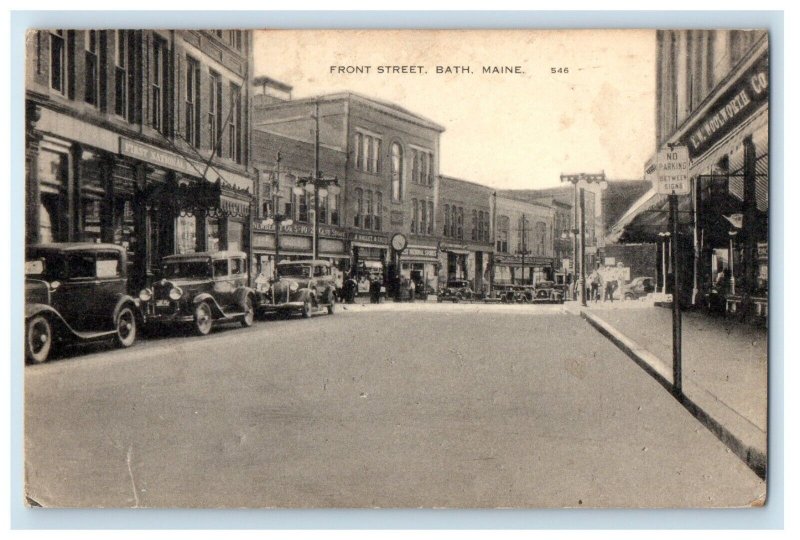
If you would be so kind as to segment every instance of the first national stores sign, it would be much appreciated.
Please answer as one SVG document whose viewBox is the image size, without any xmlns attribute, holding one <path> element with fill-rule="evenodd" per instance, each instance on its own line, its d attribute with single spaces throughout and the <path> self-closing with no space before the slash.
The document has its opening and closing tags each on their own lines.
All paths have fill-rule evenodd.
<svg viewBox="0 0 800 540">
<path fill-rule="evenodd" d="M 694 158 L 702 154 L 729 133 L 769 98 L 769 62 L 768 53 L 764 53 L 750 68 L 746 70 L 730 88 L 716 99 L 709 108 L 707 113 L 696 122 L 682 139 L 681 143 L 687 146 L 691 157 Z"/>
</svg>

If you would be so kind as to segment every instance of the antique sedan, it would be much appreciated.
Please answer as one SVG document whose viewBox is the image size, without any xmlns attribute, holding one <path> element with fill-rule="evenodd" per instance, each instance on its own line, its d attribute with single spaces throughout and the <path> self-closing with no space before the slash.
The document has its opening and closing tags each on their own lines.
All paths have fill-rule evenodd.
<svg viewBox="0 0 800 540">
<path fill-rule="evenodd" d="M 113 338 L 119 347 L 130 347 L 136 340 L 139 315 L 138 300 L 128 295 L 127 258 L 125 249 L 113 244 L 81 243 L 55 243 L 29 246 L 26 250 L 25 275 L 26 279 L 25 316 L 26 323 L 25 344 L 26 360 L 32 363 L 45 363 L 56 345 L 65 342 L 92 341 Z"/>
<path fill-rule="evenodd" d="M 533 303 L 564 303 L 564 293 L 563 286 L 557 285 L 552 281 L 540 281 L 535 286 L 533 290 L 533 294 L 530 300 Z"/>
<path fill-rule="evenodd" d="M 312 314 L 327 311 L 328 315 L 335 313 L 336 293 L 335 277 L 332 272 L 331 264 L 327 261 L 306 259 L 307 260 L 282 261 L 277 264 L 277 278 L 271 281 L 269 285 L 265 290 L 258 292 L 257 310 L 261 313 L 289 312 L 294 311 L 298 312 L 305 318 L 309 318 Z"/>
<path fill-rule="evenodd" d="M 239 322 L 245 327 L 252 326 L 254 319 L 255 291 L 248 286 L 248 276 L 245 253 L 221 251 L 212 253 L 203 252 L 168 256 L 162 259 L 162 270 L 161 279 L 139 293 L 147 324 L 191 324 L 198 335 L 207 335 L 212 329 L 214 322 Z"/>
<path fill-rule="evenodd" d="M 438 302 L 446 301 L 458 302 L 464 300 L 472 300 L 475 295 L 468 280 L 460 279 L 452 279 L 447 282 L 446 286 L 439 290 L 437 297 Z"/>
<path fill-rule="evenodd" d="M 632 300 L 641 298 L 655 291 L 655 286 L 654 279 L 650 277 L 637 277 L 627 284 L 622 286 L 620 290 L 619 297 L 628 300 Z"/>
</svg>

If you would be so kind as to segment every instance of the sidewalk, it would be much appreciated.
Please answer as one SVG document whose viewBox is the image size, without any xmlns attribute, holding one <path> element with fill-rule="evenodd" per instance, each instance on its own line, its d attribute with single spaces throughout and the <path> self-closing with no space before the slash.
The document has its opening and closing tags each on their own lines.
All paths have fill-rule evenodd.
<svg viewBox="0 0 800 540">
<path fill-rule="evenodd" d="M 736 440 L 726 442 L 722 434 L 716 433 L 727 444 L 731 442 L 765 455 L 767 442 L 767 412 L 768 396 L 767 329 L 695 312 L 687 312 L 682 314 L 682 361 L 684 393 L 690 403 L 684 403 L 694 415 L 711 416 L 712 423 Z M 593 303 L 580 311 L 597 328 L 630 355 L 638 356 L 637 362 L 652 364 L 653 376 L 672 383 L 672 310 L 636 302 Z M 700 411 L 691 411 L 692 406 L 696 406 Z M 706 425 L 715 432 L 715 427 Z"/>
</svg>

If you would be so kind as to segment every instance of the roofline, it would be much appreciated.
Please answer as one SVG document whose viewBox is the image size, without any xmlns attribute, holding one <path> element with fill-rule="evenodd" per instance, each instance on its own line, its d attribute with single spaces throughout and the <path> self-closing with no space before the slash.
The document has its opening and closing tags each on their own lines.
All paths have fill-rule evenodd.
<svg viewBox="0 0 800 540">
<path fill-rule="evenodd" d="M 438 174 L 440 180 L 444 179 L 449 181 L 453 181 L 460 182 L 473 185 L 474 186 L 486 189 L 490 191 L 495 192 L 496 188 L 474 181 L 464 179 L 442 174 Z"/>
<path fill-rule="evenodd" d="M 381 110 L 386 113 L 440 132 L 444 132 L 447 128 L 431 120 L 394 103 L 371 97 L 351 91 L 341 92 L 311 96 L 279 102 L 267 105 L 259 105 L 259 109 L 266 109 L 284 107 L 290 104 L 300 104 L 313 103 L 316 101 L 324 102 L 347 101 L 361 101 L 373 106 Z"/>
</svg>

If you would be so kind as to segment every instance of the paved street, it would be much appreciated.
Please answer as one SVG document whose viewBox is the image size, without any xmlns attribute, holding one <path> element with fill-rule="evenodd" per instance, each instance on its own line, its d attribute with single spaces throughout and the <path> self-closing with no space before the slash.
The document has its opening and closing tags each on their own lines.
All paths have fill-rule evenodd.
<svg viewBox="0 0 800 540">
<path fill-rule="evenodd" d="M 765 484 L 640 368 L 579 317 L 557 306 L 417 304 L 339 307 L 336 316 L 258 322 L 251 328 L 221 327 L 207 337 L 173 337 L 143 341 L 128 350 L 94 349 L 26 369 L 26 476 L 28 496 L 44 506 L 178 507 L 410 507 L 745 506 L 765 495 Z"/>
</svg>

